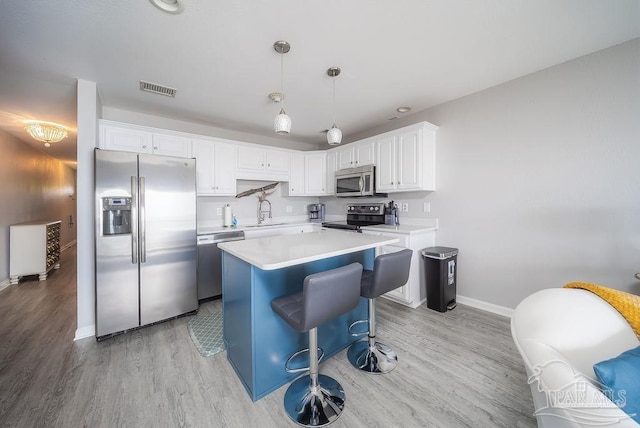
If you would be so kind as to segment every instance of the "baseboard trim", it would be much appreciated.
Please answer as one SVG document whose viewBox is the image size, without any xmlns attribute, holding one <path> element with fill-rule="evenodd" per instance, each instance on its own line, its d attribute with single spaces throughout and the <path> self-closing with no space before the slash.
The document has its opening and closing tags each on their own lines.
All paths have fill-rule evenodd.
<svg viewBox="0 0 640 428">
<path fill-rule="evenodd" d="M 0 282 L 0 291 L 4 290 L 6 288 L 10 285 L 10 279 L 8 278 L 1 281 Z"/>
<path fill-rule="evenodd" d="M 87 326 L 81 327 L 77 329 L 75 334 L 74 341 L 96 336 L 95 335 L 95 325 L 91 325 Z"/>
<path fill-rule="evenodd" d="M 77 244 L 77 240 L 74 240 L 61 247 L 60 251 L 62 252 L 68 249 Z"/>
<path fill-rule="evenodd" d="M 469 306 L 489 312 L 504 316 L 510 318 L 512 317 L 514 310 L 506 307 L 497 305 L 483 301 L 459 295 L 456 298 L 457 303 Z"/>
</svg>

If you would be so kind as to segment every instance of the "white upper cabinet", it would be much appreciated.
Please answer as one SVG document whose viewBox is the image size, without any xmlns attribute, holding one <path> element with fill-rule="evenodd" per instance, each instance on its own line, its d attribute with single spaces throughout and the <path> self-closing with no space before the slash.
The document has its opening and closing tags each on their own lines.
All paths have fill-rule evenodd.
<svg viewBox="0 0 640 428">
<path fill-rule="evenodd" d="M 335 195 L 335 173 L 338 168 L 337 157 L 337 151 L 331 151 L 327 151 L 326 160 L 326 164 L 327 184 L 326 191 L 327 195 Z"/>
<path fill-rule="evenodd" d="M 308 195 L 314 195 L 321 196 L 327 194 L 327 179 L 326 156 L 326 152 L 321 152 L 317 153 L 305 153 L 305 193 Z"/>
<path fill-rule="evenodd" d="M 376 157 L 377 161 L 376 178 L 376 191 L 383 192 L 395 192 L 420 190 L 431 191 L 435 190 L 435 132 L 439 128 L 426 122 L 422 122 L 418 124 L 409 126 L 390 132 L 375 137 Z"/>
<path fill-rule="evenodd" d="M 349 144 L 336 150 L 338 159 L 338 169 L 342 169 L 351 168 L 368 165 L 371 165 L 375 163 L 375 156 L 374 141 L 369 139 L 362 141 Z"/>
<path fill-rule="evenodd" d="M 328 155 L 324 152 L 319 152 L 291 153 L 291 169 L 289 177 L 289 196 L 323 196 L 327 194 L 327 177 L 326 156 Z"/>
<path fill-rule="evenodd" d="M 292 153 L 290 158 L 291 160 L 291 166 L 288 185 L 289 184 L 288 192 L 289 196 L 304 196 L 305 190 L 305 161 L 304 154 L 300 153 Z"/>
<path fill-rule="evenodd" d="M 285 181 L 288 180 L 290 166 L 290 152 L 276 149 L 242 145 L 238 146 L 237 157 L 237 178 L 246 179 L 256 179 L 279 180 Z"/>
<path fill-rule="evenodd" d="M 121 124 L 112 125 L 102 120 L 99 125 L 100 129 L 100 134 L 99 147 L 103 149 L 133 152 L 140 153 L 152 153 L 152 140 L 153 136 L 152 132 L 144 130 L 138 127 Z"/>
<path fill-rule="evenodd" d="M 162 155 L 189 158 L 192 156 L 191 149 L 191 139 L 185 137 L 163 134 L 154 133 L 152 137 L 152 153 Z"/>
<path fill-rule="evenodd" d="M 191 142 L 190 138 L 172 134 L 168 131 L 167 133 L 155 132 L 156 129 L 139 126 L 106 121 L 100 121 L 100 129 L 101 137 L 99 143 L 99 147 L 103 149 L 162 155 L 188 158 L 191 157 Z"/>
<path fill-rule="evenodd" d="M 205 140 L 192 140 L 192 146 L 193 154 L 196 159 L 196 188 L 198 196 L 224 196 L 236 194 L 235 158 L 236 149 L 233 144 L 215 141 Z"/>
</svg>

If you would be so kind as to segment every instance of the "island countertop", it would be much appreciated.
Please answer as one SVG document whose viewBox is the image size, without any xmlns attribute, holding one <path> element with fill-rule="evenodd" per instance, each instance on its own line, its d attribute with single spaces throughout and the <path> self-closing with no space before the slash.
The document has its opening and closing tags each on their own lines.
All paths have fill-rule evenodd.
<svg viewBox="0 0 640 428">
<path fill-rule="evenodd" d="M 356 233 L 346 233 L 342 231 L 330 230 L 322 230 L 317 232 L 289 235 L 283 235 L 240 241 L 227 242 L 218 244 L 219 248 L 262 270 L 273 270 L 328 258 L 396 243 L 399 239 L 389 237 Z"/>
</svg>

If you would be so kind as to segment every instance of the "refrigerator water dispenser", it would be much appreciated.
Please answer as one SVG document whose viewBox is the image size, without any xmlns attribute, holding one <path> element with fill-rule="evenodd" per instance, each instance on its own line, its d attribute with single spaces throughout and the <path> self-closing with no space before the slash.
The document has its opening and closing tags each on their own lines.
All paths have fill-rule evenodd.
<svg viewBox="0 0 640 428">
<path fill-rule="evenodd" d="M 125 197 L 115 198 L 113 197 L 102 198 L 102 226 L 103 235 L 112 235 L 131 234 L 131 197 Z"/>
</svg>

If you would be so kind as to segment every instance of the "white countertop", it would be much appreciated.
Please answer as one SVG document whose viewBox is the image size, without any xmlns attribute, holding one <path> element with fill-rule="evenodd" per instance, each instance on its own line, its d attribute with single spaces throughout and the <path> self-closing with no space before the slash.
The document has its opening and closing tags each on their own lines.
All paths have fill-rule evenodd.
<svg viewBox="0 0 640 428">
<path fill-rule="evenodd" d="M 227 242 L 218 244 L 219 248 L 263 270 L 273 270 L 336 256 L 378 247 L 399 242 L 397 238 L 355 233 L 347 233 L 336 230 L 321 230 L 323 231 L 289 235 L 283 235 L 240 241 Z"/>
</svg>

